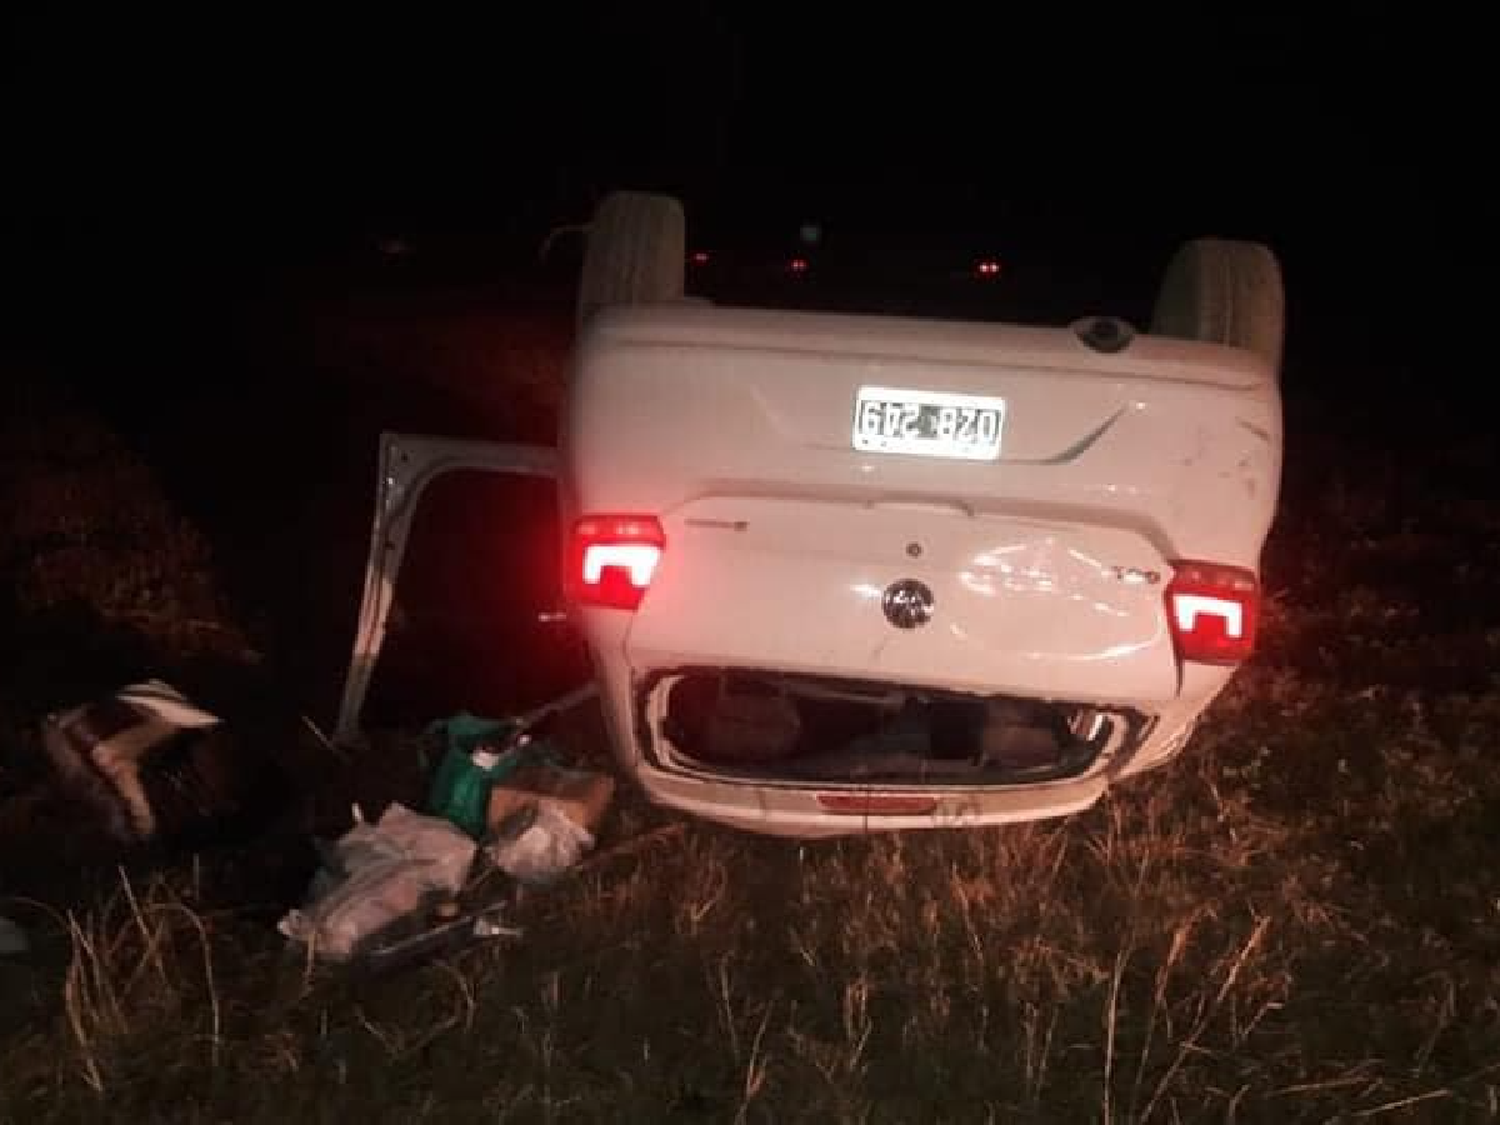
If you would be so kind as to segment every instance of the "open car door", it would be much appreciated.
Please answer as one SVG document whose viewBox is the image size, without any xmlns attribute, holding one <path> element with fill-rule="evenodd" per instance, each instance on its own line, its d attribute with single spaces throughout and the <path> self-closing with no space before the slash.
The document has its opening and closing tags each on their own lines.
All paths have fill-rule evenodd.
<svg viewBox="0 0 1500 1125">
<path fill-rule="evenodd" d="M 551 446 L 512 444 L 386 432 L 381 437 L 377 494 L 364 585 L 350 664 L 347 673 L 334 737 L 341 745 L 359 740 L 361 711 L 386 634 L 388 618 L 412 520 L 424 492 L 436 478 L 451 471 L 466 470 L 556 479 L 560 457 Z"/>
</svg>

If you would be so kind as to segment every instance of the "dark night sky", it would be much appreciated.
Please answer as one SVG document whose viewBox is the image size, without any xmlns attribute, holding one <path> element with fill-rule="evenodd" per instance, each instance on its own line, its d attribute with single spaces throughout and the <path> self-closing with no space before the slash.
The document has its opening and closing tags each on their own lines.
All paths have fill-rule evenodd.
<svg viewBox="0 0 1500 1125">
<path fill-rule="evenodd" d="M 549 223 L 582 217 L 596 192 L 621 185 L 682 191 L 701 230 L 744 230 L 813 213 L 862 233 L 921 240 L 982 236 L 1022 260 L 1052 259 L 1082 271 L 1157 265 L 1177 238 L 1211 232 L 1269 238 L 1307 288 L 1346 291 L 1345 314 L 1404 311 L 1428 314 L 1433 279 L 1458 258 L 1463 233 L 1484 225 L 1466 188 L 1475 158 L 1457 138 L 1475 126 L 1479 78 L 1460 57 L 1464 32 L 1350 5 L 1295 20 L 1266 8 L 1234 15 L 1059 12 L 1046 18 L 995 8 L 994 27 L 931 4 L 829 17 L 768 6 L 658 5 L 552 8 L 542 16 L 493 15 L 484 23 L 374 16 L 278 22 L 261 15 L 144 17 L 133 11 L 95 25 L 72 13 L 21 19 L 8 41 L 9 240 L 25 260 L 66 247 L 82 255 L 158 263 L 297 258 L 379 230 L 423 231 L 459 242 L 531 238 Z"/>
</svg>

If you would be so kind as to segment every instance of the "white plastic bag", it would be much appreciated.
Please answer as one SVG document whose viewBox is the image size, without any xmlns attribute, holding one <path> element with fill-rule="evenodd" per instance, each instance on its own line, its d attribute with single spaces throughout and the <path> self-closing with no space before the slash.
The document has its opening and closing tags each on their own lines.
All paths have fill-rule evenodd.
<svg viewBox="0 0 1500 1125">
<path fill-rule="evenodd" d="M 497 838 L 488 848 L 488 854 L 494 864 L 520 882 L 538 885 L 554 881 L 577 863 L 595 845 L 593 836 L 549 803 L 532 804 L 501 824 Z"/>
<path fill-rule="evenodd" d="M 455 895 L 461 890 L 468 876 L 477 849 L 474 840 L 452 823 L 442 818 L 420 814 L 402 805 L 392 803 L 376 825 L 383 845 L 394 844 L 410 859 L 424 864 L 427 881 L 436 889 L 447 895 Z"/>
<path fill-rule="evenodd" d="M 350 957 L 375 935 L 442 898 L 457 895 L 465 882 L 477 848 L 473 840 L 449 822 L 416 813 L 399 804 L 392 804 L 374 826 L 361 820 L 324 855 L 325 866 L 314 879 L 305 907 L 288 912 L 277 927 L 289 938 L 311 944 L 318 955 L 339 961 Z"/>
</svg>

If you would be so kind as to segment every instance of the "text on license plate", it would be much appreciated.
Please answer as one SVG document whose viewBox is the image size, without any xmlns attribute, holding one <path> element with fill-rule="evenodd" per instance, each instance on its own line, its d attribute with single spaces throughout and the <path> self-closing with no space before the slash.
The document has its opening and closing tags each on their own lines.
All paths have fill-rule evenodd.
<svg viewBox="0 0 1500 1125">
<path fill-rule="evenodd" d="M 999 397 L 870 386 L 860 387 L 855 406 L 852 440 L 854 450 L 973 460 L 996 460 L 1000 454 L 1007 402 Z"/>
</svg>

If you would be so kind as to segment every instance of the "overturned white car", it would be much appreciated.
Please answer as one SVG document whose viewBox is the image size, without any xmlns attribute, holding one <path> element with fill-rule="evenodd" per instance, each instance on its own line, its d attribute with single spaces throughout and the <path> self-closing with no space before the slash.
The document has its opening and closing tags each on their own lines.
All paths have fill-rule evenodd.
<svg viewBox="0 0 1500 1125">
<path fill-rule="evenodd" d="M 580 328 L 556 454 L 497 449 L 493 465 L 558 475 L 569 610 L 588 643 L 617 760 L 656 802 L 756 831 L 800 835 L 1011 822 L 1069 813 L 1095 802 L 1113 780 L 1169 761 L 1255 643 L 1260 552 L 1275 512 L 1281 473 L 1282 284 L 1276 260 L 1262 245 L 1206 240 L 1185 245 L 1169 268 L 1149 334 L 1107 317 L 1050 328 L 718 307 L 684 299 L 681 208 L 660 196 L 617 195 L 603 203 L 592 228 L 581 290 Z M 455 442 L 451 453 L 473 464 L 484 452 Z M 382 612 L 379 581 L 367 593 L 367 610 Z"/>
</svg>

